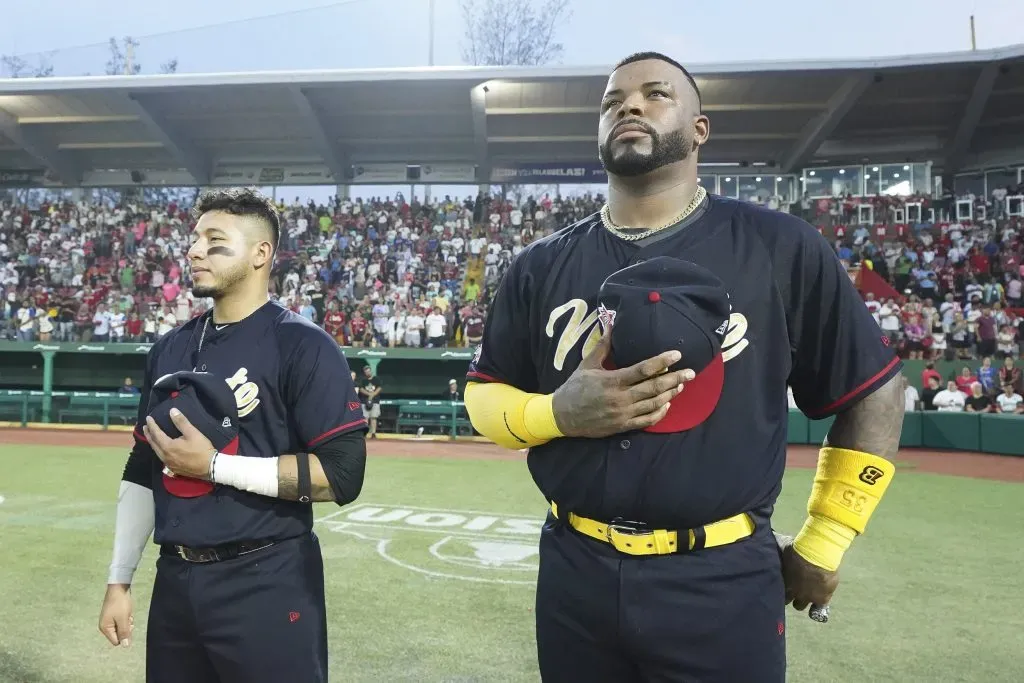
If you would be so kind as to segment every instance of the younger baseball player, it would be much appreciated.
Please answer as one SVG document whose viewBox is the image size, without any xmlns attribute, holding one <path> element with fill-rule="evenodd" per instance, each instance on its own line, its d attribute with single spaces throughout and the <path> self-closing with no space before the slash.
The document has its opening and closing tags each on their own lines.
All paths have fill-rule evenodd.
<svg viewBox="0 0 1024 683">
<path fill-rule="evenodd" d="M 214 308 L 160 338 L 148 355 L 134 444 L 120 484 L 113 553 L 98 628 L 112 645 L 130 645 L 133 629 L 132 580 L 150 534 L 160 549 L 147 629 L 146 676 L 150 683 L 327 682 L 327 626 L 322 558 L 313 526 L 312 502 L 329 501 L 344 505 L 358 497 L 364 475 L 366 425 L 346 361 L 335 341 L 322 328 L 268 300 L 268 280 L 279 238 L 279 218 L 271 201 L 252 190 L 223 190 L 202 196 L 195 207 L 194 241 L 188 253 L 194 295 L 213 298 Z M 197 394 L 196 402 L 221 420 L 203 429 L 167 401 L 183 398 L 180 389 L 156 395 L 153 388 L 184 371 L 210 380 L 236 404 L 231 415 L 206 398 L 217 390 Z M 225 442 L 223 430 L 234 430 L 236 437 Z M 194 417 L 206 414 L 193 406 Z"/>
</svg>

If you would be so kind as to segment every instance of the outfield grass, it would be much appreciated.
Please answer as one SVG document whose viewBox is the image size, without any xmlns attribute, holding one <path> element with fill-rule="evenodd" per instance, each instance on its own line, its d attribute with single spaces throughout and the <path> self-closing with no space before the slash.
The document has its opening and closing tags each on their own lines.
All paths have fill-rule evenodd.
<svg viewBox="0 0 1024 683">
<path fill-rule="evenodd" d="M 545 508 L 522 462 L 376 458 L 370 459 L 364 493 L 350 509 L 319 505 L 320 531 L 328 579 L 332 682 L 536 681 L 533 614 L 536 532 Z M 1024 651 L 1024 551 L 1020 550 L 1024 486 L 941 476 L 903 469 L 865 537 L 848 553 L 830 624 L 822 626 L 791 612 L 788 634 L 790 681 L 812 683 L 1021 681 L 1019 653 Z M 130 650 L 112 649 L 95 629 L 110 552 L 117 485 L 125 454 L 118 450 L 0 446 L 0 637 L 0 683 L 142 681 L 146 614 L 156 552 L 151 546 L 136 577 L 136 643 Z M 775 526 L 793 532 L 801 522 L 811 471 L 789 471 Z"/>
</svg>

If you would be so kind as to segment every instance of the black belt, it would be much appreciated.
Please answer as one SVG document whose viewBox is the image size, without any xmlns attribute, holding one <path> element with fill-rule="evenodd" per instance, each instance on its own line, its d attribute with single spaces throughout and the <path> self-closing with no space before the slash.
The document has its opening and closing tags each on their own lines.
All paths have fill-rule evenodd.
<svg viewBox="0 0 1024 683">
<path fill-rule="evenodd" d="M 179 545 L 166 544 L 161 547 L 162 554 L 169 555 L 175 555 L 188 562 L 195 563 L 207 563 L 225 561 L 275 545 L 275 541 L 265 540 L 257 540 L 206 548 L 195 548 Z"/>
</svg>

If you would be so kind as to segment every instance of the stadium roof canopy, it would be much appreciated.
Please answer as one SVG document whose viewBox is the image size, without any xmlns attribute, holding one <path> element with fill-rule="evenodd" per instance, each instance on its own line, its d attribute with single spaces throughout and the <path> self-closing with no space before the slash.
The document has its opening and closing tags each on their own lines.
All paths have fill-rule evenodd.
<svg viewBox="0 0 1024 683">
<path fill-rule="evenodd" d="M 203 186 L 232 175 L 230 169 L 300 166 L 325 170 L 305 174 L 307 184 L 351 181 L 353 167 L 390 164 L 433 165 L 479 170 L 483 180 L 495 165 L 595 161 L 597 111 L 609 68 L 450 68 L 385 70 L 275 72 L 91 77 L 0 80 L 0 174 L 34 170 L 65 186 L 96 184 L 109 173 L 134 174 L 135 183 L 188 178 Z M 1003 49 L 844 62 L 772 62 L 693 65 L 712 124 L 711 142 L 700 153 L 703 164 L 763 164 L 788 173 L 810 166 L 933 160 L 937 171 L 949 172 L 1024 161 L 1024 44 Z M 373 182 L 372 173 L 355 181 Z"/>
</svg>

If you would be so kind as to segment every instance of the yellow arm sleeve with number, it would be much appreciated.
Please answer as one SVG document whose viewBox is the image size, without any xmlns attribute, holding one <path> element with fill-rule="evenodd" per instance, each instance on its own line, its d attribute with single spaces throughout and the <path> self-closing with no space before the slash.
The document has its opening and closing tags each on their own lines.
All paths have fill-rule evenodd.
<svg viewBox="0 0 1024 683">
<path fill-rule="evenodd" d="M 562 436 L 555 422 L 552 405 L 552 395 L 528 393 L 506 384 L 469 382 L 465 390 L 465 406 L 473 427 L 496 444 L 505 448 L 518 450 L 540 445 Z"/>
<path fill-rule="evenodd" d="M 896 469 L 892 463 L 876 455 L 847 449 L 827 447 L 820 450 L 814 482 L 808 504 L 808 518 L 794 541 L 794 549 L 809 562 L 830 571 L 837 570 L 843 556 L 855 537 L 865 531 L 867 523 L 893 478 Z"/>
</svg>

